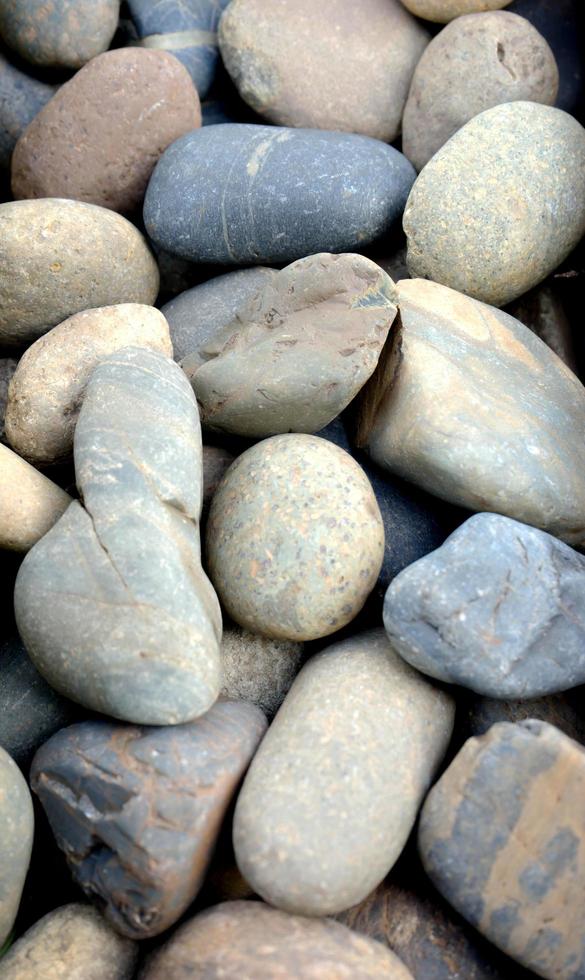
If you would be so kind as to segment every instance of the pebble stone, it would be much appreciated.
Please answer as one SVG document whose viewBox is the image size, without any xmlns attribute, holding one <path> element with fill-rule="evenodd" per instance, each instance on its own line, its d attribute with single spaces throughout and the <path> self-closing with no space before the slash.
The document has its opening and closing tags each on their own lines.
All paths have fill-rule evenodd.
<svg viewBox="0 0 585 980">
<path fill-rule="evenodd" d="M 157 265 L 140 232 L 124 218 L 107 209 L 73 200 L 44 199 L 40 200 L 8 202 L 0 205 L 0 345 L 16 346 L 29 344 L 71 315 L 88 309 L 124 303 L 153 304 L 158 293 L 159 277 Z"/>
<path fill-rule="evenodd" d="M 494 944 L 522 964 L 548 980 L 576 980 L 585 970 L 582 906 L 585 875 L 585 750 L 553 726 L 533 719 L 516 724 L 497 723 L 483 737 L 469 739 L 428 796 L 423 807 L 419 830 L 419 847 L 425 869 L 438 889 L 463 916 Z"/>
<path fill-rule="evenodd" d="M 56 86 L 32 78 L 12 64 L 0 52 L 0 170 L 8 170 L 13 150 L 18 138 L 34 117 L 53 96 L 57 90 Z"/>
<path fill-rule="evenodd" d="M 81 312 L 69 318 L 37 340 L 23 355 L 10 384 L 5 422 L 8 441 L 14 450 L 36 466 L 43 466 L 67 460 L 72 455 L 74 431 L 87 382 L 94 369 L 103 359 L 127 346 L 145 347 L 173 357 L 168 325 L 162 313 L 150 306 L 135 304 L 121 304 Z"/>
<path fill-rule="evenodd" d="M 498 10 L 509 5 L 510 0 L 400 0 L 409 11 L 417 16 L 430 21 L 441 23 L 446 23 L 462 15 L 493 10 Z"/>
<path fill-rule="evenodd" d="M 278 272 L 238 313 L 216 344 L 211 340 L 200 352 L 207 361 L 194 371 L 182 361 L 197 398 L 204 427 L 254 438 L 289 432 L 315 433 L 343 412 L 374 371 L 397 311 L 397 294 L 393 282 L 377 264 L 358 254 L 320 254 L 301 259 Z"/>
<path fill-rule="evenodd" d="M 317 5 L 311 0 L 273 0 L 269 5 L 260 0 L 232 0 L 220 20 L 219 41 L 223 60 L 242 97 L 256 112 L 277 125 L 354 132 L 389 142 L 396 139 L 413 71 L 428 41 L 428 34 L 397 0 L 362 0 L 358 6 L 350 0 L 325 0 Z"/>
<path fill-rule="evenodd" d="M 234 265 L 287 263 L 317 252 L 350 252 L 384 236 L 400 217 L 416 174 L 413 167 L 399 151 L 379 141 L 355 134 L 244 124 L 225 124 L 205 127 L 184 136 L 167 149 L 156 166 L 145 196 L 144 220 L 148 234 L 162 248 L 192 261 Z"/>
<path fill-rule="evenodd" d="M 417 64 L 405 108 L 402 123 L 402 150 L 419 172 L 451 136 L 474 116 L 501 103 L 523 101 L 554 105 L 558 89 L 559 75 L 554 55 L 546 41 L 526 19 L 505 11 L 489 11 L 456 18 L 433 39 Z"/>
<path fill-rule="evenodd" d="M 400 854 L 413 827 L 420 804 L 447 747 L 453 727 L 454 705 L 449 696 L 406 665 L 394 652 L 381 629 L 343 640 L 310 659 L 298 675 L 250 766 L 237 801 L 233 827 L 234 850 L 240 871 L 258 895 L 275 907 L 302 915 L 326 915 L 340 912 L 362 900 L 384 878 Z"/>
<path fill-rule="evenodd" d="M 159 157 L 172 142 L 201 125 L 199 97 L 186 70 L 171 53 L 133 48 L 122 48 L 99 55 L 73 76 L 36 116 L 18 140 L 12 156 L 12 191 L 16 199 L 41 198 L 72 198 L 121 212 L 131 212 L 142 203 L 149 178 Z"/>
<path fill-rule="evenodd" d="M 585 466 L 580 435 L 585 423 L 585 390 L 576 377 L 531 331 L 506 314 L 438 284 L 422 280 L 403 280 L 397 285 L 402 326 L 395 328 L 396 347 L 386 382 L 357 435 L 378 464 L 450 502 L 478 511 L 494 511 L 543 529 L 574 545 L 585 541 Z"/>
<path fill-rule="evenodd" d="M 346 980 L 350 977 L 362 980 L 413 980 L 412 975 L 396 956 L 381 944 L 356 934 L 341 924 L 328 919 L 315 920 L 286 914 L 259 902 L 233 901 L 212 907 L 183 924 L 171 938 L 147 960 L 140 980 L 166 980 L 180 976 L 186 980 L 203 980 L 207 977 L 220 976 L 225 980 L 241 980 L 245 977 L 279 980 L 289 977 L 304 980 L 321 977 L 331 980 Z"/>
<path fill-rule="evenodd" d="M 2 870 L 0 882 L 0 949 L 11 932 L 18 910 L 25 878 L 28 870 L 31 853 L 34 829 L 34 818 L 32 801 L 27 784 L 17 765 L 4 749 L 0 747 L 0 863 Z"/>
<path fill-rule="evenodd" d="M 76 428 L 74 450 L 77 482 L 84 504 L 74 501 L 51 532 L 27 556 L 20 569 L 15 588 L 15 611 L 19 632 L 37 669 L 56 690 L 89 708 L 137 724 L 174 724 L 192 720 L 208 710 L 219 695 L 221 616 L 216 595 L 200 564 L 199 520 L 202 502 L 201 438 L 196 405 L 189 383 L 175 363 L 157 352 L 128 347 L 101 362 L 90 378 Z"/>
<path fill-rule="evenodd" d="M 0 965 L 2 980 L 65 980 L 132 980 L 139 951 L 135 943 L 118 935 L 108 925 L 99 912 L 88 905 L 74 903 L 60 907 L 47 914 L 14 943 L 3 958 Z"/>
<path fill-rule="evenodd" d="M 54 525 L 61 517 L 71 502 L 71 498 L 65 491 L 5 445 L 0 444 L 0 548 L 18 552 L 25 552 L 32 548 Z"/>
<path fill-rule="evenodd" d="M 267 726 L 262 712 L 253 705 L 235 701 L 221 701 L 195 723 L 157 728 L 140 728 L 98 721 L 77 724 L 54 735 L 36 754 L 31 771 L 31 786 L 43 805 L 56 838 L 80 887 L 102 908 L 107 919 L 119 933 L 137 939 L 157 935 L 171 926 L 192 902 L 202 884 L 228 804 Z"/>
<path fill-rule="evenodd" d="M 539 697 L 585 684 L 585 558 L 549 534 L 497 514 L 475 514 L 451 535 L 442 547 L 405 569 L 391 583 L 384 602 L 384 624 L 391 644 L 410 664 L 431 677 L 460 685 L 488 697 L 515 699 Z"/>
<path fill-rule="evenodd" d="M 12 378 L 15 372 L 18 361 L 17 358 L 0 356 L 0 442 L 6 443 L 5 426 L 6 405 L 7 405 L 9 385 Z"/>
<path fill-rule="evenodd" d="M 0 35 L 5 43 L 25 59 L 34 65 L 77 69 L 109 47 L 118 23 L 120 0 L 17 0 L 0 0 Z"/>
<path fill-rule="evenodd" d="M 212 501 L 206 535 L 209 573 L 226 613 L 241 627 L 271 638 L 305 641 L 329 635 L 351 621 L 359 612 L 376 581 L 383 557 L 384 533 L 380 513 L 369 481 L 350 455 L 325 440 L 304 434 L 287 434 L 264 440 L 240 455 L 227 472 Z"/>
<path fill-rule="evenodd" d="M 411 276 L 434 280 L 495 306 L 505 305 L 540 282 L 568 256 L 585 232 L 585 131 L 577 120 L 560 109 L 521 100 L 493 107 L 472 118 L 434 155 L 418 177 L 409 196 L 402 221 L 408 240 L 407 262 Z"/>
<path fill-rule="evenodd" d="M 235 626 L 224 628 L 221 647 L 222 685 L 220 696 L 250 702 L 257 705 L 267 717 L 272 718 L 280 706 L 301 667 L 303 655 L 303 645 L 295 642 L 274 640 L 259 636 Z"/>
</svg>

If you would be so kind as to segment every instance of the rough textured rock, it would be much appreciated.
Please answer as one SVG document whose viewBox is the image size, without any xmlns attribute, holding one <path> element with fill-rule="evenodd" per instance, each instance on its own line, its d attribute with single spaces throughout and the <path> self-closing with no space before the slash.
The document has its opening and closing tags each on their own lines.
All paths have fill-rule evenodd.
<svg viewBox="0 0 585 980">
<path fill-rule="evenodd" d="M 236 805 L 233 830 L 234 849 L 240 872 L 259 895 L 274 906 L 299 914 L 324 915 L 339 912 L 364 899 L 385 876 L 398 857 L 413 826 L 419 806 L 448 745 L 453 726 L 454 708 L 451 698 L 402 662 L 380 629 L 341 641 L 309 660 L 296 679 L 250 767 Z"/>
<path fill-rule="evenodd" d="M 271 980 L 293 977 L 303 980 L 319 976 L 332 980 L 345 980 L 350 977 L 363 980 L 412 980 L 411 974 L 396 956 L 380 944 L 357 935 L 339 923 L 327 919 L 315 920 L 289 915 L 258 902 L 239 901 L 224 903 L 207 910 L 184 924 L 147 962 L 141 975 L 141 980 L 166 980 L 180 976 L 186 980 L 202 980 L 206 977 L 220 976 L 226 980 L 241 980 L 244 976 Z"/>
<path fill-rule="evenodd" d="M 462 15 L 500 9 L 509 5 L 510 0 L 401 0 L 404 6 L 416 16 L 435 22 L 446 23 Z"/>
<path fill-rule="evenodd" d="M 379 509 L 369 482 L 360 467 L 347 453 L 326 441 L 311 435 L 280 435 L 257 444 L 238 457 L 225 476 L 211 503 L 206 540 L 210 575 L 228 615 L 247 630 L 277 639 L 308 640 L 331 634 L 352 620 L 362 607 L 377 578 L 383 557 L 384 535 Z"/>
<path fill-rule="evenodd" d="M 219 651 L 221 616 L 217 598 L 200 564 L 198 524 L 202 501 L 201 435 L 194 396 L 178 365 L 157 352 L 128 348 L 103 360 L 90 378 L 76 428 L 74 446 L 77 480 L 84 504 L 74 501 L 49 535 L 24 559 L 15 586 L 15 610 L 19 632 L 36 667 L 56 690 L 88 707 L 137 724 L 173 724 L 191 720 L 208 710 L 217 698 L 220 685 Z"/>
<path fill-rule="evenodd" d="M 5 426 L 5 417 L 9 386 L 11 379 L 15 372 L 18 361 L 16 358 L 8 357 L 0 357 L 0 442 L 6 443 Z"/>
<path fill-rule="evenodd" d="M 542 528 L 575 545 L 585 540 L 585 467 L 580 434 L 585 423 L 585 389 L 567 367 L 531 332 L 507 314 L 437 284 L 421 280 L 405 280 L 397 284 L 401 322 L 394 327 L 395 347 L 384 377 L 372 379 L 357 436 L 379 464 L 444 499 L 474 510 L 495 511 Z"/>
<path fill-rule="evenodd" d="M 325 0 L 317 5 L 311 0 L 274 0 L 269 5 L 260 0 L 232 0 L 220 21 L 219 40 L 223 60 L 243 99 L 258 113 L 277 125 L 355 132 L 389 142 L 396 138 L 413 71 L 428 41 L 428 35 L 422 26 L 410 16 L 398 0 L 361 0 L 359 7 L 351 0 Z"/>
<path fill-rule="evenodd" d="M 565 259 L 585 233 L 585 130 L 573 117 L 557 109 L 531 102 L 513 102 L 491 108 L 470 120 L 435 155 L 416 180 L 404 211 L 403 226 L 408 238 L 408 264 L 411 275 L 430 279 L 500 307 L 539 283 Z"/>
<path fill-rule="evenodd" d="M 538 719 L 554 726 L 576 741 L 585 744 L 585 717 L 582 710 L 584 687 L 578 687 L 566 692 L 537 699 L 521 700 L 510 700 L 494 699 L 476 695 L 470 692 L 458 692 L 458 707 L 456 723 L 457 742 L 460 746 L 467 738 L 484 734 L 497 722 L 517 722 L 529 719 Z"/>
<path fill-rule="evenodd" d="M 557 107 L 577 115 L 583 108 L 585 73 L 585 41 L 582 30 L 582 9 L 571 0 L 514 0 L 509 6 L 510 11 L 527 18 L 546 39 L 555 56 L 560 74 L 559 90 L 556 102 Z"/>
<path fill-rule="evenodd" d="M 14 551 L 25 552 L 32 548 L 53 526 L 63 514 L 71 502 L 69 495 L 56 484 L 41 473 L 5 445 L 0 444 L 0 548 Z"/>
<path fill-rule="evenodd" d="M 74 313 L 87 309 L 124 303 L 154 303 L 158 292 L 159 278 L 157 266 L 141 234 L 125 219 L 107 209 L 76 201 L 46 199 L 42 200 L 10 202 L 0 205 L 0 344 L 9 345 L 29 344 Z"/>
<path fill-rule="evenodd" d="M 234 456 L 226 450 L 219 447 L 204 445 L 202 450 L 203 468 L 203 503 L 208 504 L 211 500 L 218 486 L 227 470 L 234 460 Z"/>
<path fill-rule="evenodd" d="M 484 737 L 470 739 L 431 791 L 423 807 L 419 831 L 419 846 L 426 872 L 450 903 L 492 942 L 522 964 L 548 980 L 573 980 L 585 971 L 582 916 L 585 855 L 585 750 L 551 725 L 534 720 L 516 724 L 501 723 L 493 726 Z"/>
<path fill-rule="evenodd" d="M 267 726 L 261 710 L 243 702 L 221 701 L 195 723 L 159 728 L 141 728 L 97 722 L 77 724 L 53 736 L 36 754 L 31 771 L 31 786 L 43 804 L 55 835 L 77 882 L 104 910 L 105 916 L 118 932 L 136 939 L 157 935 L 172 925 L 192 902 L 202 882 L 229 802 Z"/>
<path fill-rule="evenodd" d="M 0 862 L 2 869 L 0 885 L 0 948 L 9 935 L 16 916 L 30 859 L 34 829 L 34 821 L 32 801 L 27 784 L 17 765 L 4 749 L 0 748 Z"/>
<path fill-rule="evenodd" d="M 0 0 L 0 36 L 14 50 L 24 58 L 35 65 L 77 69 L 109 47 L 118 23 L 120 0 L 17 0 Z"/>
<path fill-rule="evenodd" d="M 392 645 L 412 666 L 435 678 L 460 685 L 487 696 L 512 699 L 533 698 L 585 684 L 585 558 L 549 534 L 497 514 L 479 514 L 469 519 L 449 537 L 442 547 L 405 569 L 390 585 L 384 602 L 384 624 Z"/>
<path fill-rule="evenodd" d="M 176 141 L 162 156 L 153 173 L 145 198 L 144 219 L 149 236 L 163 248 L 193 261 L 234 265 L 284 263 L 318 252 L 347 252 L 360 248 L 385 235 L 401 215 L 416 173 L 410 163 L 395 149 L 371 138 L 353 134 L 241 124 L 207 126 Z"/>
<path fill-rule="evenodd" d="M 0 969 L 3 980 L 32 980 L 36 977 L 46 980 L 131 980 L 139 951 L 135 943 L 118 935 L 105 921 L 98 911 L 89 906 L 78 904 L 70 904 L 57 909 L 45 916 L 25 933 L 9 950 L 2 960 Z"/>
<path fill-rule="evenodd" d="M 573 372 L 577 374 L 577 363 L 570 323 L 566 313 L 562 299 L 554 284 L 545 284 L 525 294 L 511 304 L 506 311 L 530 329 L 557 354 Z"/>
<path fill-rule="evenodd" d="M 10 385 L 5 423 L 8 441 L 19 454 L 37 466 L 41 466 L 66 460 L 72 454 L 74 432 L 86 385 L 93 370 L 103 359 L 127 346 L 144 347 L 172 357 L 168 325 L 163 315 L 152 307 L 136 304 L 122 304 L 89 310 L 74 315 L 37 340 L 22 356 Z"/>
<path fill-rule="evenodd" d="M 419 171 L 450 137 L 474 116 L 496 105 L 514 101 L 527 101 L 554 105 L 558 89 L 559 74 L 554 56 L 547 42 L 526 19 L 505 11 L 490 11 L 458 18 L 442 30 L 431 42 L 416 66 L 402 121 L 402 150 Z"/>
<path fill-rule="evenodd" d="M 240 309 L 222 337 L 215 344 L 213 339 L 197 353 L 207 360 L 193 371 L 190 357 L 181 362 L 196 394 L 203 426 L 242 436 L 258 438 L 285 432 L 317 432 L 344 410 L 373 373 L 397 311 L 397 294 L 393 283 L 382 269 L 365 257 L 354 254 L 333 255 L 324 253 L 304 258 L 286 267 L 267 283 L 256 296 Z"/>
<path fill-rule="evenodd" d="M 221 647 L 222 675 L 222 696 L 254 703 L 270 718 L 276 713 L 300 668 L 303 655 L 303 645 L 295 642 L 273 640 L 250 633 L 235 626 L 224 629 Z"/>
<path fill-rule="evenodd" d="M 0 52 L 0 169 L 9 169 L 13 149 L 20 135 L 40 110 L 57 91 L 57 87 L 30 77 L 13 65 Z"/>
</svg>

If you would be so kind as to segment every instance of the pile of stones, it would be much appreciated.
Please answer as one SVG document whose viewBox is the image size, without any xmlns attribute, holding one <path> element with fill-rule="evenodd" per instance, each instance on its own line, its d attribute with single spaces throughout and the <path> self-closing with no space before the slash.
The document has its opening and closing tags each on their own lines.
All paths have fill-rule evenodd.
<svg viewBox="0 0 585 980">
<path fill-rule="evenodd" d="M 499 980 L 585 980 L 585 430 L 584 343 L 574 323 L 582 312 L 585 225 L 584 24 L 579 0 L 126 0 L 0 0 L 0 546 L 5 585 L 0 615 L 0 979 L 5 980 L 295 980 Z"/>
</svg>

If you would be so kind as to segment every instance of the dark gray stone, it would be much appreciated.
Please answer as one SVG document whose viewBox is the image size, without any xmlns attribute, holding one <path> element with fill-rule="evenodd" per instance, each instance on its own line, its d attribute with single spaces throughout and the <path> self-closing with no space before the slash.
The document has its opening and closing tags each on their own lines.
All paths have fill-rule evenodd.
<svg viewBox="0 0 585 980">
<path fill-rule="evenodd" d="M 401 215 L 416 173 L 409 162 L 396 149 L 368 137 L 352 134 L 240 124 L 208 126 L 183 137 L 166 150 L 154 171 L 145 197 L 144 220 L 148 233 L 162 248 L 195 261 L 238 265 L 288 262 L 318 252 L 354 251 L 385 235 Z"/>
<path fill-rule="evenodd" d="M 585 682 L 585 558 L 551 535 L 500 515 L 483 513 L 470 518 L 452 534 L 441 548 L 405 569 L 390 585 L 384 603 L 384 625 L 393 645 L 408 662 L 430 676 L 462 686 L 491 697 L 513 699 L 533 698 L 574 687 Z"/>
<path fill-rule="evenodd" d="M 40 110 L 57 91 L 57 86 L 44 83 L 27 75 L 14 66 L 0 52 L 0 169 L 9 169 L 13 149 L 20 135 Z"/>
<path fill-rule="evenodd" d="M 469 737 L 482 735 L 498 722 L 516 722 L 532 719 L 537 719 L 553 725 L 575 740 L 585 745 L 585 715 L 583 708 L 585 688 L 579 687 L 569 691 L 536 699 L 519 700 L 506 700 L 483 697 L 469 692 L 458 692 L 457 704 L 456 733 L 453 741 L 460 745 Z"/>
<path fill-rule="evenodd" d="M 0 747 L 0 865 L 1 869 L 0 884 L 0 949 L 10 933 L 18 910 L 24 883 L 30 860 L 34 829 L 34 819 L 32 801 L 27 784 L 17 765 L 6 751 Z"/>
</svg>

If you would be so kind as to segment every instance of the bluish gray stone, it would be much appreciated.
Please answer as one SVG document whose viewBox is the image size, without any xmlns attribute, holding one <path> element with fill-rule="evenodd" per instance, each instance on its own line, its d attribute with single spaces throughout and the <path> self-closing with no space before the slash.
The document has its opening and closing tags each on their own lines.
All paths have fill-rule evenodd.
<svg viewBox="0 0 585 980">
<path fill-rule="evenodd" d="M 355 134 L 241 124 L 208 125 L 181 138 L 166 150 L 155 169 L 145 196 L 144 219 L 149 236 L 161 247 L 192 261 L 237 265 L 290 262 L 317 252 L 348 252 L 359 250 L 387 233 L 401 216 L 415 176 L 414 168 L 399 151 L 377 140 Z"/>
<path fill-rule="evenodd" d="M 393 645 L 409 663 L 430 676 L 466 687 L 480 694 L 503 699 L 533 698 L 585 684 L 585 558 L 551 535 L 501 515 L 484 513 L 472 516 L 448 538 L 443 546 L 402 571 L 391 583 L 384 602 L 384 625 Z"/>
<path fill-rule="evenodd" d="M 8 170 L 13 149 L 20 135 L 44 105 L 50 100 L 57 90 L 57 86 L 47 84 L 29 76 L 14 66 L 0 53 L 0 168 Z"/>
<path fill-rule="evenodd" d="M 41 66 L 77 69 L 109 47 L 117 27 L 119 16 L 120 0 L 16 0 L 0 0 L 0 36 L 7 45 L 28 61 Z"/>
</svg>

